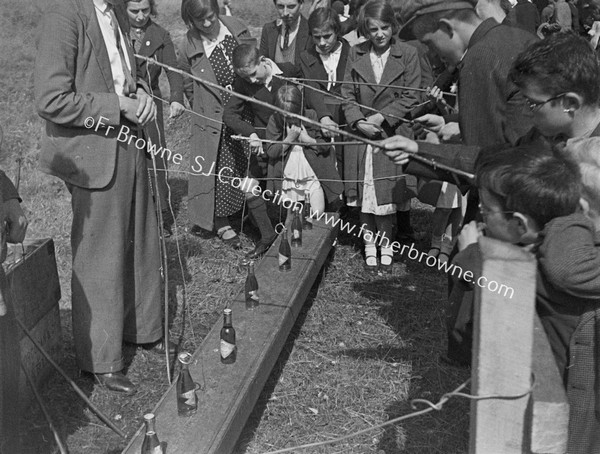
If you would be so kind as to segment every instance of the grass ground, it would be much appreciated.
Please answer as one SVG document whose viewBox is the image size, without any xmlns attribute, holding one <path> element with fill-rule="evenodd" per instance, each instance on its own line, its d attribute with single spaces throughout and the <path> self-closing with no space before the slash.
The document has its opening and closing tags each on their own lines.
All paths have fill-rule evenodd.
<svg viewBox="0 0 600 454">
<path fill-rule="evenodd" d="M 410 398 L 427 398 L 434 401 L 469 377 L 466 371 L 445 366 L 437 358 L 444 345 L 445 276 L 413 261 L 397 262 L 393 278 L 371 278 L 364 276 L 359 248 L 348 238 L 342 237 L 292 332 L 240 440 L 236 454 L 254 454 L 348 434 L 412 411 Z M 13 179 L 17 173 L 17 157 L 21 159 L 20 190 L 30 223 L 29 238 L 54 238 L 63 298 L 60 303 L 64 350 L 60 363 L 92 399 L 129 437 L 141 425 L 141 414 L 153 407 L 167 387 L 163 362 L 144 351 L 125 347 L 129 375 L 139 386 L 139 391 L 132 399 L 112 395 L 78 374 L 75 364 L 70 325 L 70 253 L 69 238 L 70 210 L 68 193 L 62 183 L 39 172 L 36 167 L 42 126 L 33 104 L 33 72 L 35 27 L 41 16 L 43 2 L 0 0 L 0 40 L 4 45 L 0 55 L 0 122 L 5 132 L 0 164 Z M 187 181 L 184 173 L 173 172 L 170 181 L 179 230 L 178 242 L 169 239 L 169 286 L 173 316 L 172 335 L 181 340 L 184 348 L 193 351 L 220 315 L 222 308 L 239 290 L 246 276 L 238 265 L 241 255 L 222 246 L 218 240 L 194 238 L 185 234 Z M 324 453 L 455 453 L 466 452 L 468 403 L 452 400 L 440 411 L 334 445 L 306 451 Z M 59 376 L 52 376 L 41 392 L 71 453 L 118 453 L 126 444 L 91 414 Z M 33 405 L 24 416 L 21 431 L 27 453 L 52 453 L 57 451 L 40 412 Z M 274 16 L 271 0 L 241 0 L 234 2 L 235 13 L 248 24 L 256 37 L 262 23 Z M 166 125 L 168 144 L 173 151 L 186 155 L 190 126 L 188 117 Z M 159 23 L 172 30 L 175 41 L 183 35 L 177 0 L 159 0 Z M 421 238 L 418 246 L 425 247 L 431 210 L 415 204 L 414 221 Z M 246 225 L 242 236 L 244 247 L 251 248 L 252 230 Z"/>
</svg>

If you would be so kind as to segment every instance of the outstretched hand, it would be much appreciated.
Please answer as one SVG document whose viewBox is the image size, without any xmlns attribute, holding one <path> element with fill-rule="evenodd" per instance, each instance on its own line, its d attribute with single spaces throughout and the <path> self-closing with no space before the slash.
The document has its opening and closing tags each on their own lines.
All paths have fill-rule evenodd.
<svg viewBox="0 0 600 454">
<path fill-rule="evenodd" d="M 408 163 L 410 155 L 418 152 L 418 143 L 403 136 L 396 135 L 380 141 L 380 147 L 375 150 L 376 153 L 380 151 L 383 153 L 396 165 L 404 165 Z"/>
</svg>

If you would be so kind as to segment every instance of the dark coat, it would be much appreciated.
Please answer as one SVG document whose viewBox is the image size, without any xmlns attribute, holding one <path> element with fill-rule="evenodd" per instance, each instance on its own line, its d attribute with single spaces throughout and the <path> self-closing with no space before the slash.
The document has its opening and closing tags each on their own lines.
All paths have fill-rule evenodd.
<svg viewBox="0 0 600 454">
<path fill-rule="evenodd" d="M 458 66 L 459 74 L 459 90 L 458 94 L 459 120 L 462 142 L 467 145 L 484 146 L 507 142 L 512 143 L 532 128 L 531 114 L 524 103 L 522 96 L 516 86 L 509 81 L 508 74 L 513 63 L 519 53 L 524 50 L 532 43 L 537 41 L 537 37 L 518 28 L 498 24 L 494 19 L 487 19 L 480 24 L 471 37 L 466 54 Z"/>
<path fill-rule="evenodd" d="M 591 221 L 582 214 L 576 213 L 572 215 L 554 219 L 546 225 L 542 234 L 542 242 L 538 251 L 539 272 L 536 293 L 536 307 L 566 386 L 570 409 L 568 454 L 600 453 L 600 312 L 600 240 Z"/>
<path fill-rule="evenodd" d="M 369 55 L 371 43 L 367 41 L 351 47 L 344 78 L 345 81 L 366 82 L 373 85 L 363 85 L 343 84 L 341 90 L 343 96 L 348 99 L 373 108 L 375 111 L 358 107 L 350 103 L 344 104 L 343 109 L 348 125 L 353 128 L 356 122 L 378 112 L 384 116 L 385 120 L 382 126 L 385 136 L 391 136 L 398 132 L 404 135 L 410 135 L 412 131 L 404 126 L 398 118 L 403 118 L 419 100 L 414 91 L 381 87 L 377 86 Z M 415 48 L 399 41 L 395 40 L 392 45 L 380 84 L 415 87 L 420 87 L 421 77 L 419 57 Z M 395 178 L 402 173 L 400 167 L 394 166 L 381 152 L 373 155 L 373 178 L 390 177 L 394 178 L 375 180 L 375 187 L 378 204 L 401 203 L 414 196 L 408 192 L 404 178 Z M 349 145 L 345 147 L 344 166 L 344 180 L 364 181 L 365 145 Z M 346 197 L 356 197 L 361 200 L 363 183 L 347 182 L 345 186 Z"/>
<path fill-rule="evenodd" d="M 273 21 L 264 25 L 262 30 L 259 50 L 260 50 L 261 55 L 275 61 L 276 47 L 281 28 L 281 25 L 277 25 L 277 21 Z M 311 47 L 312 43 L 309 33 L 308 20 L 302 16 L 300 16 L 300 21 L 295 41 L 295 58 L 294 65 L 297 66 L 296 70 L 299 70 L 300 64 L 300 54 Z"/>
<path fill-rule="evenodd" d="M 173 67 L 178 68 L 178 64 L 173 43 L 168 32 L 163 28 L 151 20 L 146 28 L 142 44 L 138 53 L 143 56 L 155 58 L 159 62 Z M 157 65 L 148 64 L 146 60 L 140 59 L 136 59 L 138 75 L 143 78 L 150 87 L 153 95 L 162 98 L 162 94 L 159 87 L 159 77 L 164 68 Z M 147 133 L 155 144 L 165 147 L 166 145 L 165 141 L 163 111 L 163 102 L 155 98 L 155 102 L 157 107 L 157 115 L 158 131 L 155 123 L 151 122 L 147 129 Z M 170 91 L 170 102 L 178 102 L 183 105 L 183 76 L 177 72 L 165 70 L 168 79 Z"/>
<path fill-rule="evenodd" d="M 333 84 L 330 90 L 327 90 L 328 81 L 328 77 L 321 58 L 313 45 L 308 49 L 303 51 L 300 56 L 300 64 L 303 77 L 309 79 L 316 79 L 323 82 L 307 82 L 307 84 L 316 88 L 322 91 L 328 91 L 333 94 L 341 96 L 341 83 Z M 319 120 L 324 117 L 329 116 L 340 125 L 344 123 L 340 100 L 333 98 L 329 98 L 321 93 L 314 90 L 306 89 L 305 94 L 307 107 L 314 110 Z M 337 67 L 336 76 L 336 81 L 342 81 L 344 77 L 350 46 L 346 40 L 341 39 L 342 47 L 339 62 Z"/>
<path fill-rule="evenodd" d="M 223 120 L 235 133 L 247 137 L 254 133 L 258 134 L 259 138 L 265 138 L 265 130 L 268 122 L 273 112 L 273 109 L 261 105 L 245 101 L 235 96 L 231 96 L 225 108 Z M 271 86 L 271 90 L 267 89 L 263 84 L 253 84 L 236 75 L 233 85 L 233 90 L 238 93 L 251 97 L 274 106 L 275 100 L 275 96 L 279 88 L 287 83 L 276 76 L 272 79 Z M 298 77 L 302 74 L 296 66 L 289 63 L 283 63 L 276 65 L 281 69 L 283 77 Z M 251 124 L 244 120 L 243 116 L 245 109 L 249 109 L 252 114 L 253 123 Z"/>
<path fill-rule="evenodd" d="M 516 20 L 516 24 L 513 24 L 533 34 L 537 34 L 537 30 L 541 23 L 539 11 L 535 5 L 526 0 L 517 0 L 517 4 L 513 8 Z"/>
<path fill-rule="evenodd" d="M 331 146 L 304 146 L 303 149 L 306 159 L 319 180 L 328 203 L 338 200 L 343 190 L 343 185 L 335 166 L 335 152 Z M 284 153 L 282 144 L 269 144 L 267 148 L 267 154 L 269 158 L 268 167 L 268 180 L 267 188 L 273 190 L 281 190 L 281 179 L 289 154 L 289 149 Z M 267 126 L 266 139 L 281 141 L 285 135 L 282 127 L 277 120 L 276 115 L 272 115 Z M 326 143 L 319 128 L 307 124 L 305 126 L 310 136 L 316 139 L 321 145 Z M 313 110 L 307 110 L 304 114 L 307 118 L 316 121 L 317 117 Z"/>
<path fill-rule="evenodd" d="M 189 201 L 188 210 L 190 218 L 190 222 L 208 230 L 212 230 L 213 226 L 215 195 L 215 177 L 201 174 L 216 173 L 217 157 L 221 135 L 224 108 L 221 96 L 221 91 L 201 84 L 188 77 L 184 77 L 184 91 L 194 111 L 202 116 L 192 115 L 192 136 L 190 157 L 191 165 L 188 192 Z M 182 70 L 216 84 L 217 82 L 212 66 L 205 52 L 201 37 L 194 31 L 188 31 L 181 45 L 179 62 Z M 238 42 L 255 42 L 244 23 L 233 17 L 224 16 L 219 18 Z"/>
</svg>

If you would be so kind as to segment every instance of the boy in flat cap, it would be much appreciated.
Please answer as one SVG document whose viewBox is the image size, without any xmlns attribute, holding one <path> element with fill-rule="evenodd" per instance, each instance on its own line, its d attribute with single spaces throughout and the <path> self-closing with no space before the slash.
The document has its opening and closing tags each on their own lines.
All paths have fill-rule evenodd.
<svg viewBox="0 0 600 454">
<path fill-rule="evenodd" d="M 466 145 L 487 146 L 499 143 L 513 143 L 532 127 L 530 112 L 526 109 L 516 86 L 509 81 L 508 74 L 512 64 L 520 52 L 537 39 L 534 35 L 521 29 L 500 24 L 493 18 L 483 19 L 478 16 L 472 2 L 457 0 L 407 0 L 399 5 L 404 25 L 400 32 L 400 39 L 416 39 L 425 44 L 449 65 L 458 67 L 458 103 L 460 107 L 457 119 L 462 143 Z M 446 122 L 443 117 L 429 114 L 415 120 L 432 130 L 439 132 Z M 476 194 L 471 194 L 467 208 L 466 223 L 475 217 L 477 203 Z"/>
<path fill-rule="evenodd" d="M 516 88 L 508 79 L 509 70 L 517 55 L 537 39 L 534 35 L 517 28 L 499 24 L 492 18 L 483 20 L 477 14 L 472 3 L 468 1 L 428 0 L 409 0 L 401 4 L 400 13 L 405 22 L 399 38 L 408 39 L 415 38 L 424 43 L 450 65 L 457 65 L 459 72 L 458 104 L 461 110 L 458 118 L 463 144 L 484 146 L 505 142 L 514 142 L 531 128 L 530 114 L 525 108 Z M 443 125 L 443 117 L 427 116 L 422 120 L 430 127 L 437 128 Z"/>
</svg>

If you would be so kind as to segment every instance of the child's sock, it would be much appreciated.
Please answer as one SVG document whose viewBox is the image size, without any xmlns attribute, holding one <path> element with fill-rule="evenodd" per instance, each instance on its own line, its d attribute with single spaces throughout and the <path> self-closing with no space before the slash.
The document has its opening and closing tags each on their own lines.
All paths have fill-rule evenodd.
<svg viewBox="0 0 600 454">
<path fill-rule="evenodd" d="M 394 250 L 390 247 L 383 247 L 382 245 L 381 250 L 381 264 L 384 265 L 391 265 L 393 262 L 393 256 Z"/>
<path fill-rule="evenodd" d="M 365 243 L 365 252 L 366 264 L 369 266 L 377 266 L 377 249 L 375 244 L 373 243 Z"/>
</svg>

